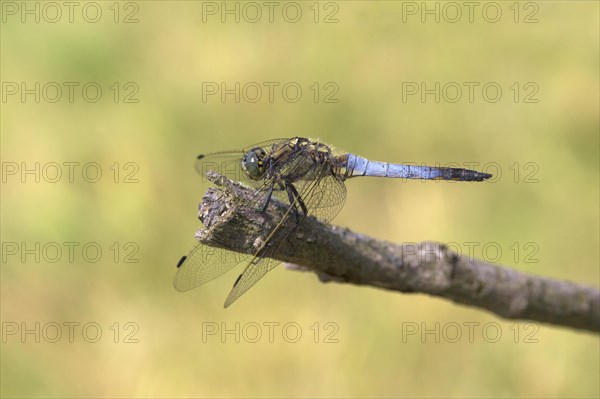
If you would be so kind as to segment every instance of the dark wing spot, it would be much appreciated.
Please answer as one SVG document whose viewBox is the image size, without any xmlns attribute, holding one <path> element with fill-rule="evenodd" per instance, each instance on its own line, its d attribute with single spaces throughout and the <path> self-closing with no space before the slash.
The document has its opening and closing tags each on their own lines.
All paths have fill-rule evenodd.
<svg viewBox="0 0 600 399">
<path fill-rule="evenodd" d="M 187 258 L 187 256 L 183 256 L 179 261 L 177 265 L 177 269 L 178 268 L 184 263 Z"/>
<path fill-rule="evenodd" d="M 239 282 L 242 276 L 242 274 L 240 274 L 236 280 L 233 286 L 233 287 L 237 287 L 236 286 Z"/>
<path fill-rule="evenodd" d="M 206 155 L 203 154 L 201 154 L 197 156 L 197 159 L 201 159 Z"/>
</svg>

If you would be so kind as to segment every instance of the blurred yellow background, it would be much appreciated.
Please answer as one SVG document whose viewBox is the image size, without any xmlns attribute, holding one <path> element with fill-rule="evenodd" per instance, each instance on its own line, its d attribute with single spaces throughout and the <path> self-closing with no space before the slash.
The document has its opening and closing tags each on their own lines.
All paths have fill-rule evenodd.
<svg viewBox="0 0 600 399">
<path fill-rule="evenodd" d="M 545 325 L 503 320 L 480 311 L 422 295 L 403 295 L 365 287 L 319 283 L 314 275 L 276 268 L 228 310 L 221 307 L 240 269 L 185 295 L 171 287 L 176 261 L 194 245 L 197 207 L 207 187 L 193 167 L 196 154 L 240 147 L 276 137 L 307 136 L 378 161 L 469 165 L 496 175 L 491 183 L 456 183 L 358 179 L 349 181 L 346 205 L 333 223 L 391 242 L 441 241 L 518 270 L 598 286 L 599 274 L 599 7 L 597 2 L 578 1 L 473 3 L 413 2 L 142 2 L 75 2 L 72 9 L 61 3 L 3 1 L 1 33 L 2 233 L 1 314 L 2 320 L 1 395 L 10 397 L 599 397 L 599 336 Z"/>
</svg>

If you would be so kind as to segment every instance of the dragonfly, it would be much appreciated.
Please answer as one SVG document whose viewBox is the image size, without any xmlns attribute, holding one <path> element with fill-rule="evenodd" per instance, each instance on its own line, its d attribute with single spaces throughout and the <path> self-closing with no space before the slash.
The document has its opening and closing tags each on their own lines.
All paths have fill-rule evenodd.
<svg viewBox="0 0 600 399">
<path fill-rule="evenodd" d="M 281 262 L 273 258 L 283 242 L 306 217 L 312 216 L 326 222 L 331 221 L 341 210 L 346 198 L 345 179 L 363 176 L 410 179 L 480 182 L 491 178 L 491 174 L 460 168 L 391 163 L 372 161 L 358 155 L 336 151 L 329 145 L 303 137 L 294 137 L 270 140 L 240 149 L 199 155 L 196 162 L 196 170 L 203 175 L 210 171 L 214 171 L 234 181 L 241 182 L 253 189 L 252 198 L 242 206 L 249 206 L 258 211 L 265 212 L 273 198 L 285 203 L 287 209 L 283 217 L 261 242 L 255 252 L 250 254 L 233 254 L 228 250 L 197 243 L 188 254 L 182 257 L 178 263 L 174 279 L 174 288 L 179 291 L 187 291 L 215 279 L 240 263 L 246 263 L 246 267 L 236 280 L 225 302 L 226 309 L 267 273 Z"/>
</svg>

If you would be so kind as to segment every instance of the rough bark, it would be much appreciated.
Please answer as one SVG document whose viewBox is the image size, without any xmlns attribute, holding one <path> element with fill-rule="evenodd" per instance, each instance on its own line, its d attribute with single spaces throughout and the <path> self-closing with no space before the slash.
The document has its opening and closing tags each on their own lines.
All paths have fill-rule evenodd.
<svg viewBox="0 0 600 399">
<path fill-rule="evenodd" d="M 321 280 L 366 285 L 407 293 L 423 293 L 448 299 L 458 303 L 487 310 L 509 319 L 524 319 L 591 331 L 600 332 L 600 290 L 594 287 L 528 274 L 479 260 L 459 256 L 440 243 L 428 242 L 417 244 L 396 244 L 382 241 L 307 217 L 294 227 L 287 226 L 290 233 L 272 257 L 283 262 L 291 263 L 316 272 Z M 199 217 L 207 228 L 198 231 L 197 238 L 204 244 L 221 247 L 242 253 L 253 253 L 281 219 L 287 209 L 286 205 L 274 199 L 265 212 L 244 205 L 254 191 L 210 171 L 207 177 L 219 187 L 209 189 L 200 205 Z M 293 217 L 288 223 L 296 224 Z"/>
</svg>

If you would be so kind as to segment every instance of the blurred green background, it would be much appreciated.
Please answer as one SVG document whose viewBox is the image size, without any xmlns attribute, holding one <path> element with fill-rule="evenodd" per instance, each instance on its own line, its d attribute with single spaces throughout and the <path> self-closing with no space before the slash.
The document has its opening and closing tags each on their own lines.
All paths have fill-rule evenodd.
<svg viewBox="0 0 600 399">
<path fill-rule="evenodd" d="M 194 245 L 197 207 L 207 187 L 192 166 L 197 153 L 235 148 L 276 137 L 308 136 L 375 160 L 437 164 L 474 162 L 497 177 L 491 182 L 478 184 L 360 179 L 349 181 L 346 205 L 333 223 L 391 242 L 444 241 L 517 270 L 598 286 L 599 274 L 599 7 L 597 2 L 477 2 L 470 17 L 468 6 L 433 2 L 274 2 L 272 18 L 265 3 L 172 1 L 76 3 L 71 22 L 67 6 L 59 4 L 61 17 L 44 2 L 2 2 L 1 34 L 2 232 L 1 313 L 2 320 L 1 395 L 11 397 L 599 397 L 599 336 L 550 326 L 502 320 L 490 314 L 422 295 L 403 295 L 370 288 L 320 283 L 314 275 L 276 268 L 228 310 L 221 307 L 240 269 L 184 295 L 172 289 L 176 261 Z M 224 82 L 230 89 L 240 82 L 240 101 L 205 91 Z M 82 167 L 95 162 L 103 173 L 97 183 L 82 178 Z M 301 99 L 292 103 L 280 90 L 290 81 L 302 89 Z M 439 81 L 439 96 L 407 93 L 410 87 L 434 89 Z M 90 249 L 103 249 L 95 263 L 81 253 L 86 243 Z M 21 172 L 40 163 L 40 179 Z M 249 81 L 264 87 L 261 98 L 252 103 L 255 94 Z M 53 183 L 53 162 L 61 165 L 62 177 Z M 40 260 L 21 252 L 39 245 Z M 272 102 L 264 82 L 277 82 Z M 503 90 L 498 99 L 491 88 L 484 98 L 484 84 Z M 89 100 L 98 85 L 103 93 L 96 103 Z M 77 163 L 70 183 L 66 161 Z M 72 102 L 64 82 L 75 82 Z M 71 260 L 65 243 L 77 243 Z M 472 102 L 465 81 L 475 84 Z M 94 82 L 85 99 L 81 88 Z M 35 94 L 22 94 L 22 83 Z M 253 343 L 258 326 L 262 335 Z"/>
</svg>

